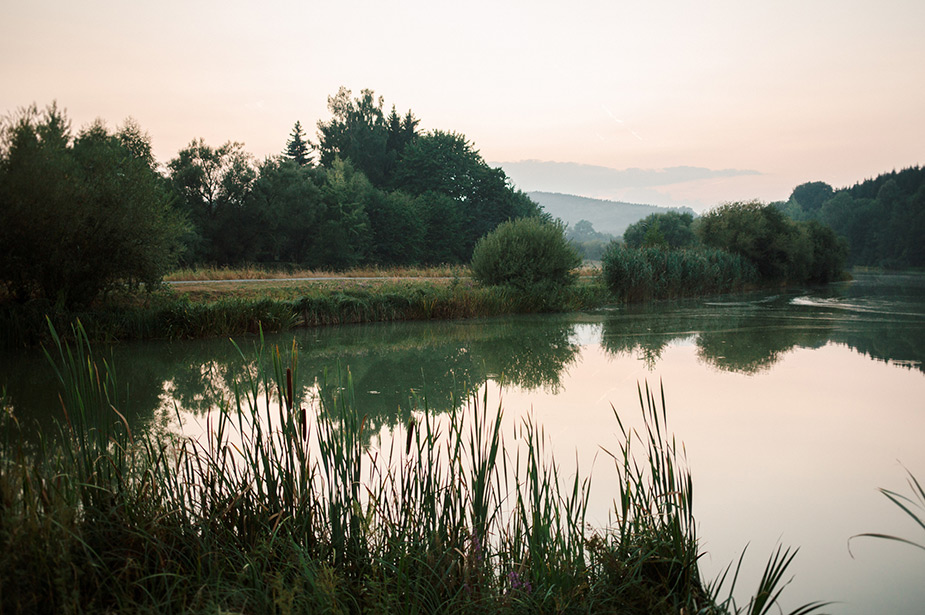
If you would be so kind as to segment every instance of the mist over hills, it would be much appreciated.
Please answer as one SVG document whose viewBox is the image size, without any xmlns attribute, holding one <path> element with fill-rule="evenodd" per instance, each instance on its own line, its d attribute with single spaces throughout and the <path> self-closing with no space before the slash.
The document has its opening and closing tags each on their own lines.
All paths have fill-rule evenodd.
<svg viewBox="0 0 925 615">
<path fill-rule="evenodd" d="M 751 169 L 716 169 L 692 166 L 679 166 L 660 168 L 615 168 L 589 164 L 535 160 L 528 160 L 488 163 L 502 168 L 514 185 L 522 190 L 564 194 L 581 194 L 594 198 L 633 203 L 646 203 L 661 207 L 690 207 L 697 211 L 704 211 L 715 205 L 716 197 L 707 198 L 703 190 L 706 185 L 712 186 L 708 191 L 714 194 L 718 185 L 729 185 L 728 195 L 742 192 L 734 187 L 745 178 L 763 175 L 759 171 Z"/>
<path fill-rule="evenodd" d="M 560 219 L 571 226 L 581 220 L 586 220 L 592 223 L 595 231 L 621 237 L 627 227 L 651 214 L 672 211 L 690 213 L 696 217 L 698 214 L 688 207 L 672 208 L 599 199 L 551 192 L 533 191 L 526 194 L 554 218 Z"/>
</svg>

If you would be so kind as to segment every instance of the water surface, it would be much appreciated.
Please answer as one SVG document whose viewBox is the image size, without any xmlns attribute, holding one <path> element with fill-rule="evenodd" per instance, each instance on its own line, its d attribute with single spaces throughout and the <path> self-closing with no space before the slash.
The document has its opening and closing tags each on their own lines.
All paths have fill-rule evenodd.
<svg viewBox="0 0 925 615">
<path fill-rule="evenodd" d="M 617 442 L 614 409 L 628 422 L 639 420 L 637 385 L 664 386 L 670 427 L 685 444 L 694 479 L 695 503 L 707 579 L 715 576 L 749 544 L 741 589 L 753 591 L 767 556 L 778 542 L 800 547 L 784 607 L 812 600 L 834 600 L 830 613 L 920 613 L 925 600 L 925 552 L 900 544 L 862 538 L 848 540 L 863 531 L 897 534 L 923 543 L 924 533 L 876 491 L 879 486 L 907 493 L 904 467 L 925 480 L 925 275 L 859 275 L 855 281 L 823 287 L 620 308 L 591 313 L 427 323 L 400 323 L 309 329 L 266 338 L 266 348 L 298 349 L 297 393 L 310 404 L 324 384 L 343 383 L 349 373 L 360 411 L 369 416 L 370 433 L 386 434 L 416 409 L 443 414 L 477 391 L 502 406 L 511 425 L 528 415 L 545 426 L 550 446 L 562 464 L 578 462 L 582 475 L 592 474 L 592 523 L 606 525 L 610 503 L 618 490 L 600 447 L 613 448 Z M 232 397 L 235 382 L 268 366 L 253 359 L 254 338 L 240 338 L 236 346 L 224 339 L 177 343 L 122 344 L 100 353 L 111 357 L 126 388 L 122 405 L 135 429 L 180 422 L 189 434 L 201 430 L 221 399 Z M 31 417 L 47 428 L 60 403 L 44 359 L 37 352 L 0 356 L 10 402 L 21 421 Z"/>
</svg>

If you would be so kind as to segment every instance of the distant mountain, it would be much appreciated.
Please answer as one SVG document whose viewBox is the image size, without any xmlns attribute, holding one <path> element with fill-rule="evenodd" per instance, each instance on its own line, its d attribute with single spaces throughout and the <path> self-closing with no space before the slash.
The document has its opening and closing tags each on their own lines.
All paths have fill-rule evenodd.
<svg viewBox="0 0 925 615">
<path fill-rule="evenodd" d="M 526 193 L 532 199 L 543 207 L 553 218 L 557 218 L 572 226 L 580 220 L 586 220 L 592 223 L 595 231 L 621 237 L 627 227 L 651 214 L 672 211 L 697 215 L 692 209 L 686 207 L 678 208 L 671 208 L 590 198 L 567 194 L 535 191 Z"/>
</svg>

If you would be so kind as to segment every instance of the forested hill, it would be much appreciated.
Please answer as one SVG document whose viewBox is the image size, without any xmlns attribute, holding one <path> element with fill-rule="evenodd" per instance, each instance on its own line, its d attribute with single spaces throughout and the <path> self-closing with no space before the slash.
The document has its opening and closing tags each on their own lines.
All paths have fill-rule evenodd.
<svg viewBox="0 0 925 615">
<path fill-rule="evenodd" d="M 543 207 L 544 211 L 572 226 L 583 219 L 591 222 L 595 231 L 621 237 L 627 227 L 652 214 L 674 211 L 696 215 L 690 208 L 671 209 L 649 205 L 604 200 L 565 194 L 535 191 L 526 193 L 530 198 Z"/>
<path fill-rule="evenodd" d="M 827 225 L 849 241 L 848 264 L 892 268 L 925 267 L 925 168 L 912 167 L 899 171 L 895 171 L 858 183 L 851 187 L 836 190 L 824 182 L 811 182 L 795 187 L 788 202 L 777 204 L 795 220 L 816 220 Z"/>
</svg>

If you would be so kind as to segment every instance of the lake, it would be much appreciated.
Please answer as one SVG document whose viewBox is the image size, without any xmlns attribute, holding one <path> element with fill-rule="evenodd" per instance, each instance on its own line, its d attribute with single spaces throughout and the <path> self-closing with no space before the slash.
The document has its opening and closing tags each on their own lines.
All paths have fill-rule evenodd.
<svg viewBox="0 0 925 615">
<path fill-rule="evenodd" d="M 592 476 L 591 524 L 605 526 L 617 487 L 602 448 L 616 448 L 618 428 L 613 412 L 635 425 L 641 417 L 636 386 L 664 387 L 670 430 L 684 443 L 694 482 L 694 507 L 702 548 L 704 578 L 713 579 L 749 545 L 739 582 L 743 596 L 754 590 L 767 558 L 778 543 L 801 548 L 789 572 L 795 577 L 781 601 L 786 609 L 811 600 L 837 601 L 826 611 L 841 614 L 875 613 L 919 614 L 925 601 L 925 551 L 894 542 L 863 538 L 850 538 L 863 532 L 880 532 L 925 542 L 925 533 L 877 490 L 882 487 L 910 495 L 905 468 L 925 480 L 925 274 L 858 274 L 853 282 L 564 315 L 317 328 L 266 337 L 267 348 L 299 349 L 297 388 L 305 404 L 312 403 L 324 383 L 334 386 L 349 372 L 359 408 L 369 417 L 371 447 L 388 440 L 390 430 L 426 405 L 430 413 L 443 414 L 475 393 L 503 406 L 508 427 L 528 416 L 545 427 L 548 445 L 565 472 Z M 128 387 L 121 405 L 134 429 L 168 428 L 201 433 L 220 399 L 231 396 L 235 381 L 262 368 L 253 358 L 254 338 L 240 338 L 236 347 L 228 339 L 115 345 L 110 351 L 120 382 Z M 9 402 L 20 420 L 51 428 L 51 409 L 58 409 L 57 390 L 41 352 L 0 354 Z"/>
</svg>

